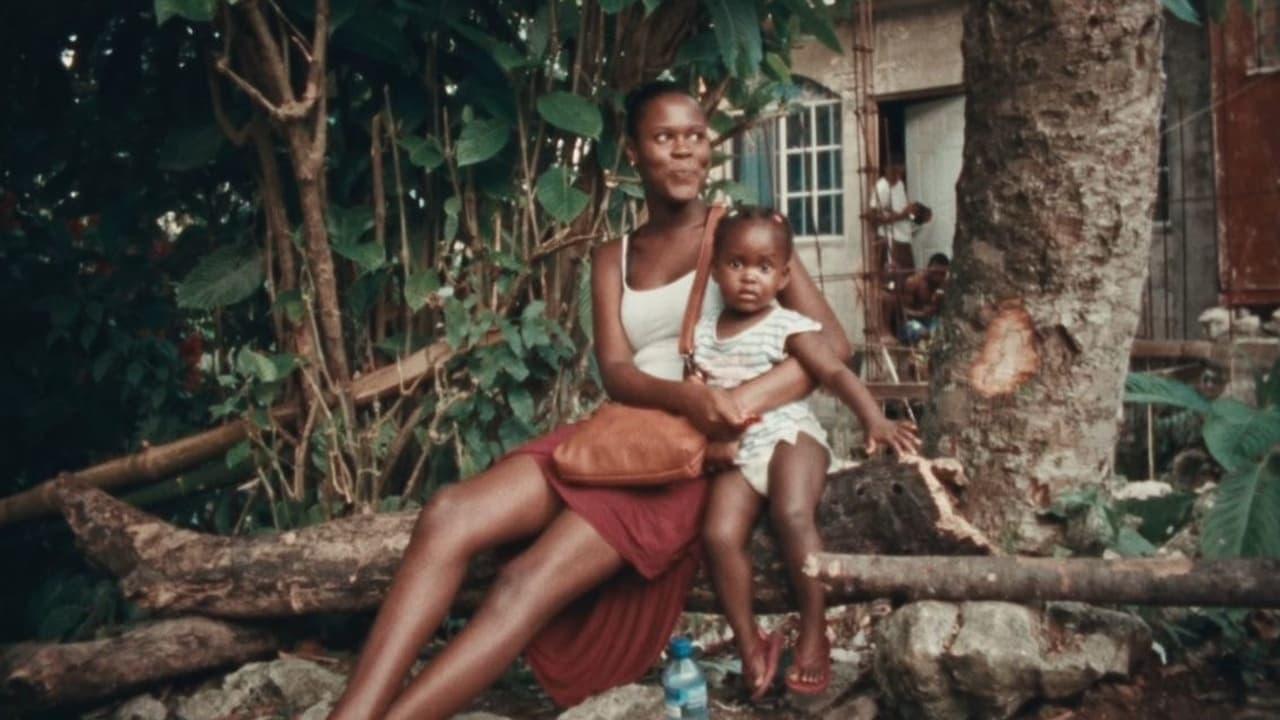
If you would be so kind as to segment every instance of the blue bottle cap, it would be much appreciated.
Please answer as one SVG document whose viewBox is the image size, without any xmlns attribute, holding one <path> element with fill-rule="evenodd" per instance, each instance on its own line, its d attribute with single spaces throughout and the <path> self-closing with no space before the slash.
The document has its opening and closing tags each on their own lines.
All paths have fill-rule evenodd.
<svg viewBox="0 0 1280 720">
<path fill-rule="evenodd" d="M 687 636 L 681 635 L 672 638 L 669 645 L 669 652 L 674 658 L 681 659 L 692 658 L 694 647 L 691 639 Z"/>
</svg>

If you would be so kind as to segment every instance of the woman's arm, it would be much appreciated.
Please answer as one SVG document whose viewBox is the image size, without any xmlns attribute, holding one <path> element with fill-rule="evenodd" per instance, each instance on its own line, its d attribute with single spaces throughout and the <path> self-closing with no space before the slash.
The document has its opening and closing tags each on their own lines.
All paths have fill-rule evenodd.
<svg viewBox="0 0 1280 720">
<path fill-rule="evenodd" d="M 763 375 L 735 388 L 731 394 L 743 411 L 751 415 L 759 415 L 766 411 L 805 397 L 816 387 L 815 381 L 796 359 L 790 358 Z M 789 266 L 790 282 L 779 294 L 778 299 L 783 306 L 805 315 L 821 323 L 823 328 L 821 336 L 833 355 L 842 361 L 852 355 L 852 349 L 834 312 L 794 252 Z"/>
<path fill-rule="evenodd" d="M 623 279 L 621 275 L 621 242 L 610 242 L 596 249 L 592 261 L 592 292 L 595 353 L 605 390 L 611 399 L 628 405 L 659 408 L 684 416 L 706 435 L 715 438 L 736 436 L 746 424 L 747 416 L 727 392 L 696 383 L 665 380 L 645 373 L 635 366 L 633 350 L 622 328 L 620 311 Z"/>
</svg>

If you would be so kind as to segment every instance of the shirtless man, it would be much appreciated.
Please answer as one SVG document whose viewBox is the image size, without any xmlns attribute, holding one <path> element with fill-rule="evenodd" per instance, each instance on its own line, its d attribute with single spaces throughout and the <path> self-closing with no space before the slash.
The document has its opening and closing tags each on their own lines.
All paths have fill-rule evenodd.
<svg viewBox="0 0 1280 720">
<path fill-rule="evenodd" d="M 930 257 L 926 269 L 910 276 L 905 283 L 903 291 L 903 309 L 906 321 L 902 327 L 901 338 L 904 343 L 912 345 L 926 339 L 936 330 L 937 321 L 949 276 L 949 259 L 944 253 L 937 253 Z"/>
</svg>

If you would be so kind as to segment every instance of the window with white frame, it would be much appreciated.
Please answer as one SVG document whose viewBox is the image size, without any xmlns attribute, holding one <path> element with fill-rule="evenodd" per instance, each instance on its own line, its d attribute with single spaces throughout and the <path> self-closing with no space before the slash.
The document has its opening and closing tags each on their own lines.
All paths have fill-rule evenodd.
<svg viewBox="0 0 1280 720">
<path fill-rule="evenodd" d="M 801 79 L 799 94 L 792 99 L 794 111 L 770 123 L 762 123 L 734 140 L 734 176 L 758 202 L 772 206 L 788 216 L 797 237 L 807 238 L 844 234 L 843 174 L 841 106 L 839 97 L 814 83 Z"/>
<path fill-rule="evenodd" d="M 841 106 L 839 97 L 814 83 L 804 83 L 797 110 L 779 119 L 777 136 L 780 140 L 776 171 L 778 207 L 786 213 L 797 236 L 806 237 L 842 234 L 844 229 Z"/>
</svg>

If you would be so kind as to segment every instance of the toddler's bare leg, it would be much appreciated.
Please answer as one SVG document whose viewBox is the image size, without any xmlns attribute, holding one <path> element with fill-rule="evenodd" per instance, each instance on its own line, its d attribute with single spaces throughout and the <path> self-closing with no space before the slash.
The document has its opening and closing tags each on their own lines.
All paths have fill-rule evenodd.
<svg viewBox="0 0 1280 720">
<path fill-rule="evenodd" d="M 802 573 L 804 561 L 808 553 L 821 552 L 821 539 L 816 526 L 816 508 L 824 489 L 829 459 L 827 450 L 809 435 L 800 432 L 796 444 L 780 443 L 776 446 L 769 470 L 769 490 L 770 518 L 782 544 L 786 562 L 797 599 L 800 618 L 800 631 L 796 651 L 796 663 L 790 671 L 792 678 L 807 683 L 816 682 L 826 664 L 823 655 L 829 650 L 825 638 L 825 606 L 824 589 L 819 581 Z"/>
</svg>

